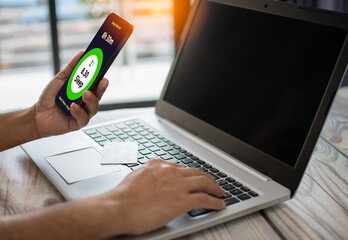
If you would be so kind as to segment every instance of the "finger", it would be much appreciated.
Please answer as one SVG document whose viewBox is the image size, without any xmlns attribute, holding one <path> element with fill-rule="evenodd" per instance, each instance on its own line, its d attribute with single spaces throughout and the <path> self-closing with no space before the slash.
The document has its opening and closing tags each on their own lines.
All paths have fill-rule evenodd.
<svg viewBox="0 0 348 240">
<path fill-rule="evenodd" d="M 184 180 L 185 182 L 186 190 L 191 193 L 196 192 L 204 192 L 218 197 L 222 197 L 224 193 L 217 182 L 213 180 L 213 182 L 211 179 L 204 176 L 192 176 L 194 177 L 189 177 Z"/>
<path fill-rule="evenodd" d="M 80 51 L 68 64 L 66 67 L 57 74 L 56 79 L 64 82 L 66 81 L 72 72 L 74 68 L 82 56 L 84 52 L 85 51 Z"/>
<path fill-rule="evenodd" d="M 181 169 L 182 166 L 178 164 L 171 162 L 163 160 L 159 158 L 155 158 L 148 161 L 146 165 L 153 167 L 158 167 L 158 165 L 166 166 L 167 165 L 178 167 L 180 167 Z"/>
<path fill-rule="evenodd" d="M 84 91 L 82 97 L 84 103 L 85 101 L 86 106 L 85 109 L 89 118 L 90 118 L 96 114 L 99 108 L 99 102 L 96 96 L 90 91 Z"/>
<path fill-rule="evenodd" d="M 69 77 L 73 69 L 81 57 L 83 53 L 83 51 L 82 51 L 76 55 L 67 66 L 54 77 L 46 87 L 44 91 L 46 96 L 54 96 L 54 98 L 65 82 Z"/>
<path fill-rule="evenodd" d="M 76 123 L 76 128 L 79 129 L 87 125 L 89 121 L 89 118 L 85 110 L 80 107 L 80 106 L 75 103 L 72 103 L 70 109 L 72 116 L 76 119 L 74 120 Z"/>
<path fill-rule="evenodd" d="M 212 177 L 201 170 L 197 168 L 184 168 L 182 171 L 184 177 L 197 176 L 204 176 L 210 179 L 211 181 L 216 182 L 214 178 L 212 178 Z"/>
<path fill-rule="evenodd" d="M 214 179 L 209 176 L 209 175 L 205 173 L 201 170 L 197 168 L 186 167 L 188 168 L 183 168 L 183 170 L 181 171 L 184 177 L 197 176 L 206 176 L 212 178 L 210 179 Z"/>
<path fill-rule="evenodd" d="M 202 208 L 215 210 L 219 210 L 223 209 L 226 205 L 226 203 L 222 199 L 203 193 L 193 193 L 195 194 L 190 194 L 187 201 L 189 202 L 188 205 L 190 208 L 190 210 Z"/>
<path fill-rule="evenodd" d="M 165 162 L 164 163 L 164 164 L 176 167 L 181 168 L 179 169 L 183 168 L 180 164 L 168 161 L 167 161 L 160 159 Z"/>
<path fill-rule="evenodd" d="M 152 158 L 154 159 L 150 159 L 148 162 L 148 165 L 163 164 L 165 163 L 165 161 L 159 158 Z"/>
<path fill-rule="evenodd" d="M 99 82 L 99 83 L 96 90 L 95 89 L 95 94 L 98 100 L 100 101 L 107 88 L 109 84 L 109 83 L 108 79 L 104 78 Z"/>
</svg>

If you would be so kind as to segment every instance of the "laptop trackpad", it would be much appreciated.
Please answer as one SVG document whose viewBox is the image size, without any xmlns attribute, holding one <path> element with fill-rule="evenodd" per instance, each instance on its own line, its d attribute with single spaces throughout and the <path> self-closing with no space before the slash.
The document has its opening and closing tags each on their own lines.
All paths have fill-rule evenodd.
<svg viewBox="0 0 348 240">
<path fill-rule="evenodd" d="M 101 165 L 101 154 L 97 150 L 92 147 L 80 149 L 73 151 L 67 152 L 45 157 L 46 160 L 68 184 L 76 183 L 75 182 L 102 175 L 118 171 L 121 169 L 114 165 Z"/>
</svg>

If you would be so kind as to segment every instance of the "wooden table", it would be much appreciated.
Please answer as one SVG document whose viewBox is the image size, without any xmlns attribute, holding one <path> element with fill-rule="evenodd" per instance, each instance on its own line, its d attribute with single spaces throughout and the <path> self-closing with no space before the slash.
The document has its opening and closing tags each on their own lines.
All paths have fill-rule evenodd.
<svg viewBox="0 0 348 240">
<path fill-rule="evenodd" d="M 340 89 L 318 141 L 315 150 L 296 195 L 293 199 L 275 206 L 217 226 L 182 238 L 183 239 L 302 239 L 348 239 L 348 112 L 348 87 Z M 7 215 L 18 214 L 49 206 L 65 200 L 62 196 L 35 165 L 18 146 L 9 150 L 0 152 L 0 215 Z M 118 110 L 98 113 L 90 124 L 112 119 L 124 117 L 141 112 L 153 111 L 153 109 L 144 109 Z"/>
</svg>

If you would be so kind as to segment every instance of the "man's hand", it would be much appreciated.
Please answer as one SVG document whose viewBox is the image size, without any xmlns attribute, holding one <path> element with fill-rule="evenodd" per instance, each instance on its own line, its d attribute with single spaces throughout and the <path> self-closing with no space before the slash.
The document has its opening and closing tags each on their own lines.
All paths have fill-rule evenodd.
<svg viewBox="0 0 348 240">
<path fill-rule="evenodd" d="M 85 91 L 82 96 L 82 100 L 87 105 L 83 108 L 74 103 L 71 106 L 71 113 L 76 120 L 71 120 L 66 117 L 55 103 L 55 98 L 58 92 L 70 75 L 78 61 L 84 52 L 80 52 L 62 71 L 58 73 L 55 77 L 46 87 L 41 95 L 39 101 L 34 106 L 35 129 L 39 138 L 54 135 L 62 134 L 71 131 L 77 130 L 87 125 L 91 117 L 97 113 L 99 106 L 99 101 L 104 93 L 108 85 L 108 81 L 105 77 L 101 80 L 95 92 L 95 94 L 90 91 Z"/>
<path fill-rule="evenodd" d="M 75 104 L 70 105 L 71 112 L 75 120 L 69 120 L 55 103 L 55 98 L 60 89 L 68 78 L 83 53 L 81 51 L 62 71 L 58 73 L 52 81 L 48 84 L 40 97 L 39 101 L 31 108 L 20 110 L 19 111 L 0 114 L 0 151 L 43 137 L 60 134 L 79 129 L 86 125 L 89 121 L 89 119 L 97 113 L 99 106 L 99 101 L 104 93 L 108 85 L 108 80 L 104 78 L 101 80 L 94 94 L 89 91 L 85 91 L 82 96 L 82 100 L 87 104 L 84 109 Z"/>
<path fill-rule="evenodd" d="M 114 189 L 101 195 L 56 205 L 51 207 L 23 214 L 0 218 L 0 235 L 5 239 L 103 239 L 120 235 L 136 235 L 149 232 L 158 229 L 176 217 L 193 209 L 204 208 L 219 210 L 225 207 L 224 201 L 218 198 L 224 194 L 215 180 L 197 168 L 184 168 L 179 165 L 161 160 L 156 159 L 150 161 L 142 167 L 128 175 L 121 184 Z"/>
<path fill-rule="evenodd" d="M 145 233 L 160 228 L 176 217 L 193 209 L 204 208 L 219 210 L 225 207 L 225 202 L 217 197 L 223 196 L 223 191 L 219 186 L 216 181 L 199 169 L 193 168 L 184 168 L 179 165 L 161 160 L 157 159 L 150 161 L 142 167 L 128 175 L 122 183 L 112 191 L 102 195 L 102 202 L 108 202 L 113 199 L 117 205 L 115 215 L 104 222 L 110 223 L 110 232 L 104 230 L 106 235 L 111 236 L 117 234 L 130 234 L 134 235 Z"/>
</svg>

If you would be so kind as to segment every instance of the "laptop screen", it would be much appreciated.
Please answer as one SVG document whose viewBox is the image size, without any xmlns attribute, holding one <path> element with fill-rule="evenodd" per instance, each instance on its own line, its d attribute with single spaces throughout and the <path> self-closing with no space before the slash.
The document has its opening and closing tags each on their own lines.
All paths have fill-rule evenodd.
<svg viewBox="0 0 348 240">
<path fill-rule="evenodd" d="M 346 36 L 346 31 L 341 29 L 240 8 L 202 0 L 174 70 L 168 87 L 163 100 L 221 130 L 239 140 L 285 163 L 290 166 L 294 167 L 321 101 L 329 81 Z"/>
</svg>

